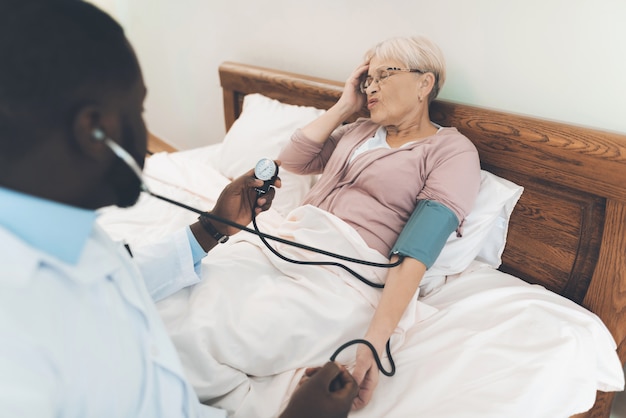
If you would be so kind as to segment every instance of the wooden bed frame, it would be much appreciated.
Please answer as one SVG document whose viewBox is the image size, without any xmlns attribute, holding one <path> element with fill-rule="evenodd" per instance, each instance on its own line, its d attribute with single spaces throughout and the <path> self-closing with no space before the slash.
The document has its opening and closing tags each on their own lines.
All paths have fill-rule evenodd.
<svg viewBox="0 0 626 418">
<path fill-rule="evenodd" d="M 430 109 L 432 120 L 444 126 L 454 126 L 474 142 L 479 152 L 483 168 L 523 186 L 525 190 L 512 215 L 501 269 L 531 283 L 540 284 L 596 313 L 604 322 L 615 338 L 622 363 L 626 360 L 626 136 L 608 132 L 443 101 L 435 101 Z M 223 90 L 225 121 L 227 131 L 241 112 L 243 97 L 251 93 L 259 93 L 286 103 L 328 109 L 341 95 L 344 83 L 233 62 L 225 62 L 218 69 Z M 614 393 L 598 392 L 594 408 L 579 417 L 609 417 Z M 366 110 L 355 116 L 368 116 Z"/>
</svg>

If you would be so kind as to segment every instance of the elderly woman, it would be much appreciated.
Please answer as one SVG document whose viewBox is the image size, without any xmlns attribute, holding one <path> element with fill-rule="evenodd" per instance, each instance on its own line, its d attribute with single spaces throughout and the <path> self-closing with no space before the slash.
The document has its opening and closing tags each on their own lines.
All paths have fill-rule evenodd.
<svg viewBox="0 0 626 418">
<path fill-rule="evenodd" d="M 320 117 L 296 132 L 279 157 L 284 169 L 301 174 L 323 173 L 320 179 L 305 198 L 303 204 L 311 204 L 332 213 L 354 227 L 368 245 L 394 260 L 399 254 L 406 257 L 399 266 L 389 270 L 381 298 L 364 338 L 370 342 L 381 356 L 390 337 L 409 303 L 415 296 L 425 272 L 434 262 L 450 234 L 455 231 L 459 232 L 465 217 L 472 208 L 480 186 L 480 167 L 477 151 L 471 142 L 454 128 L 440 127 L 429 119 L 429 105 L 437 96 L 445 81 L 444 59 L 438 47 L 424 37 L 390 39 L 379 44 L 366 53 L 364 63 L 355 69 L 348 79 L 338 102 Z M 359 345 L 353 375 L 360 385 L 359 394 L 352 407 L 357 410 L 368 403 L 378 382 L 379 373 L 371 350 L 366 345 Z M 362 118 L 351 124 L 341 124 L 366 104 L 370 112 L 370 119 Z"/>
</svg>

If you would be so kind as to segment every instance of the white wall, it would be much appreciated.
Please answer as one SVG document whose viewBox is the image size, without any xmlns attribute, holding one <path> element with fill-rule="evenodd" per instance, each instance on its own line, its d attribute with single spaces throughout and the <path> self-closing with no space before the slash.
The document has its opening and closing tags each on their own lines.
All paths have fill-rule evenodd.
<svg viewBox="0 0 626 418">
<path fill-rule="evenodd" d="M 97 4 L 102 4 L 120 20 L 138 54 L 149 90 L 146 115 L 149 129 L 177 147 L 185 149 L 221 140 L 224 134 L 222 100 L 216 68 L 222 61 L 232 60 L 343 81 L 371 45 L 390 36 L 426 34 L 441 46 L 448 62 L 448 79 L 440 98 L 626 133 L 626 24 L 626 0 L 408 0 L 318 0 L 314 1 L 262 0 L 92 0 Z"/>
</svg>

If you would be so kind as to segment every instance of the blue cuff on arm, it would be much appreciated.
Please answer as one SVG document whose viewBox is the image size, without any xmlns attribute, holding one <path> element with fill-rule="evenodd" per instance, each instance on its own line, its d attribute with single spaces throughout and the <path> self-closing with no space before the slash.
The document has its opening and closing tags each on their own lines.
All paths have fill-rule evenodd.
<svg viewBox="0 0 626 418">
<path fill-rule="evenodd" d="M 186 228 L 187 235 L 191 249 L 194 266 L 195 269 L 198 270 L 200 263 L 204 257 L 206 257 L 207 253 L 201 246 L 191 231 L 190 226 Z"/>
<path fill-rule="evenodd" d="M 459 221 L 454 213 L 446 206 L 438 202 L 430 200 L 420 200 L 413 213 L 406 224 L 391 251 L 391 255 L 401 255 L 413 258 L 421 262 L 428 268 L 432 266 L 439 255 L 451 233 L 455 231 L 459 225 Z"/>
</svg>

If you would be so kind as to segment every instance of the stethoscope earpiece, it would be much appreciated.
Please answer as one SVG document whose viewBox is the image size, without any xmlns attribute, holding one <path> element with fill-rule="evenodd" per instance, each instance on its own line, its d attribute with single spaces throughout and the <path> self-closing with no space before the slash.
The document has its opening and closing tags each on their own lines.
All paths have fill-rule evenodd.
<svg viewBox="0 0 626 418">
<path fill-rule="evenodd" d="M 137 162 L 125 149 L 106 135 L 103 130 L 99 128 L 95 128 L 92 132 L 92 138 L 97 141 L 101 141 L 120 159 L 132 170 L 139 180 L 143 191 L 149 192 L 149 191 L 143 179 L 142 171 Z"/>
<path fill-rule="evenodd" d="M 101 141 L 105 140 L 106 136 L 106 134 L 99 128 L 95 128 L 92 132 L 92 137 L 94 140 Z"/>
</svg>

